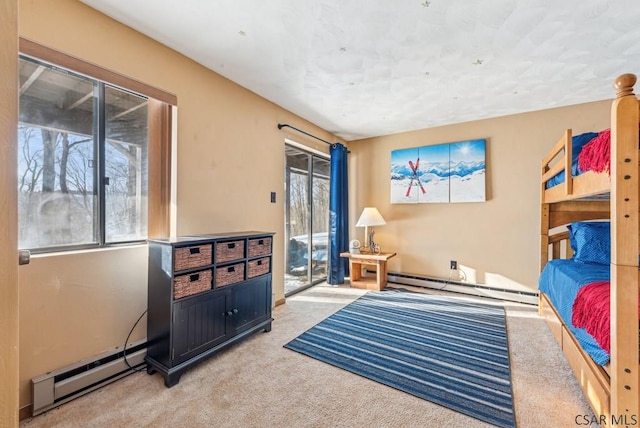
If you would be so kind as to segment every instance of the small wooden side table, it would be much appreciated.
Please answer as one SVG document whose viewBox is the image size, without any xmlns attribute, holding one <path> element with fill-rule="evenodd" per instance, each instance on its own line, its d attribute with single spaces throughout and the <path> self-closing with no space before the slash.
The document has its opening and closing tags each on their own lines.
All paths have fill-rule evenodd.
<svg viewBox="0 0 640 428">
<path fill-rule="evenodd" d="M 364 254 L 345 252 L 340 254 L 341 257 L 349 258 L 350 266 L 350 277 L 351 287 L 379 291 L 385 288 L 387 284 L 387 261 L 396 255 L 395 253 Z M 376 265 L 376 277 L 370 276 L 362 275 L 362 265 Z"/>
</svg>

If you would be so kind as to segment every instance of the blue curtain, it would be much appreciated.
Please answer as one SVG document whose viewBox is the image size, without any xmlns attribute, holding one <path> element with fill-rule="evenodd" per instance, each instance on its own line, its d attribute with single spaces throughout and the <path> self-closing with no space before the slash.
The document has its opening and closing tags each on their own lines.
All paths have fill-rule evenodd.
<svg viewBox="0 0 640 428">
<path fill-rule="evenodd" d="M 330 226 L 329 230 L 330 252 L 329 269 L 327 279 L 327 283 L 332 285 L 344 283 L 344 279 L 348 274 L 348 259 L 340 257 L 340 253 L 348 251 L 349 247 L 348 212 L 348 170 L 347 151 L 346 147 L 339 143 L 331 144 L 330 153 L 330 203 L 329 207 L 330 215 Z"/>
</svg>

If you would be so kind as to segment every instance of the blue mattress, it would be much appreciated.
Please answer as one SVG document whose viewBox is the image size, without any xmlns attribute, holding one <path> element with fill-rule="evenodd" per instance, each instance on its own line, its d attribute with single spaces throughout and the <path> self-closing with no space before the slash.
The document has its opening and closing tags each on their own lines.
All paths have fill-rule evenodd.
<svg viewBox="0 0 640 428">
<path fill-rule="evenodd" d="M 578 162 L 578 157 L 584 146 L 586 144 L 598 135 L 598 133 L 590 132 L 577 135 L 572 137 L 572 176 L 578 176 L 584 172 L 579 169 Z M 562 183 L 565 181 L 565 171 L 563 170 L 546 182 L 546 189 Z"/>
<path fill-rule="evenodd" d="M 565 181 L 565 169 L 558 173 L 558 174 L 546 181 L 546 188 L 550 188 L 560 184 Z M 583 173 L 579 168 L 577 159 L 572 162 L 572 176 L 575 177 Z"/>
<path fill-rule="evenodd" d="M 588 353 L 597 364 L 604 365 L 609 362 L 609 355 L 598 344 L 593 337 L 582 328 L 575 328 L 572 323 L 572 306 L 580 288 L 593 282 L 610 280 L 610 265 L 584 263 L 572 260 L 563 260 L 559 259 L 548 261 L 539 278 L 539 290 L 546 294 L 565 324 L 574 335 L 584 351 Z"/>
</svg>

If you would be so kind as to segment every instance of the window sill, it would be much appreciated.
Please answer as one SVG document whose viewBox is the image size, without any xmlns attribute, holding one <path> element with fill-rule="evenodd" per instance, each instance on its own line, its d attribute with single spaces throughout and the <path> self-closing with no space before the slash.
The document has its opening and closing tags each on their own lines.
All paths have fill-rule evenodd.
<svg viewBox="0 0 640 428">
<path fill-rule="evenodd" d="M 125 250 L 143 248 L 141 247 L 147 248 L 147 242 L 143 242 L 139 243 L 116 245 L 106 247 L 82 249 L 78 249 L 65 251 L 56 251 L 37 253 L 32 253 L 31 256 L 32 259 L 38 259 L 52 257 L 59 257 L 79 255 L 93 253 L 104 252 L 121 251 Z"/>
</svg>

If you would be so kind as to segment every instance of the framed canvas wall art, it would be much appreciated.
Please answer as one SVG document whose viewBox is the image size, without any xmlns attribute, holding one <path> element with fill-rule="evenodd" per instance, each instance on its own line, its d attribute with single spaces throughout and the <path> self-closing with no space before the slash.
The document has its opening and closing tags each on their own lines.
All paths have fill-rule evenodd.
<svg viewBox="0 0 640 428">
<path fill-rule="evenodd" d="M 484 202 L 486 198 L 485 185 L 486 159 L 486 139 L 477 139 L 452 143 L 397 150 L 391 152 L 391 203 L 431 203 L 454 202 Z"/>
</svg>

